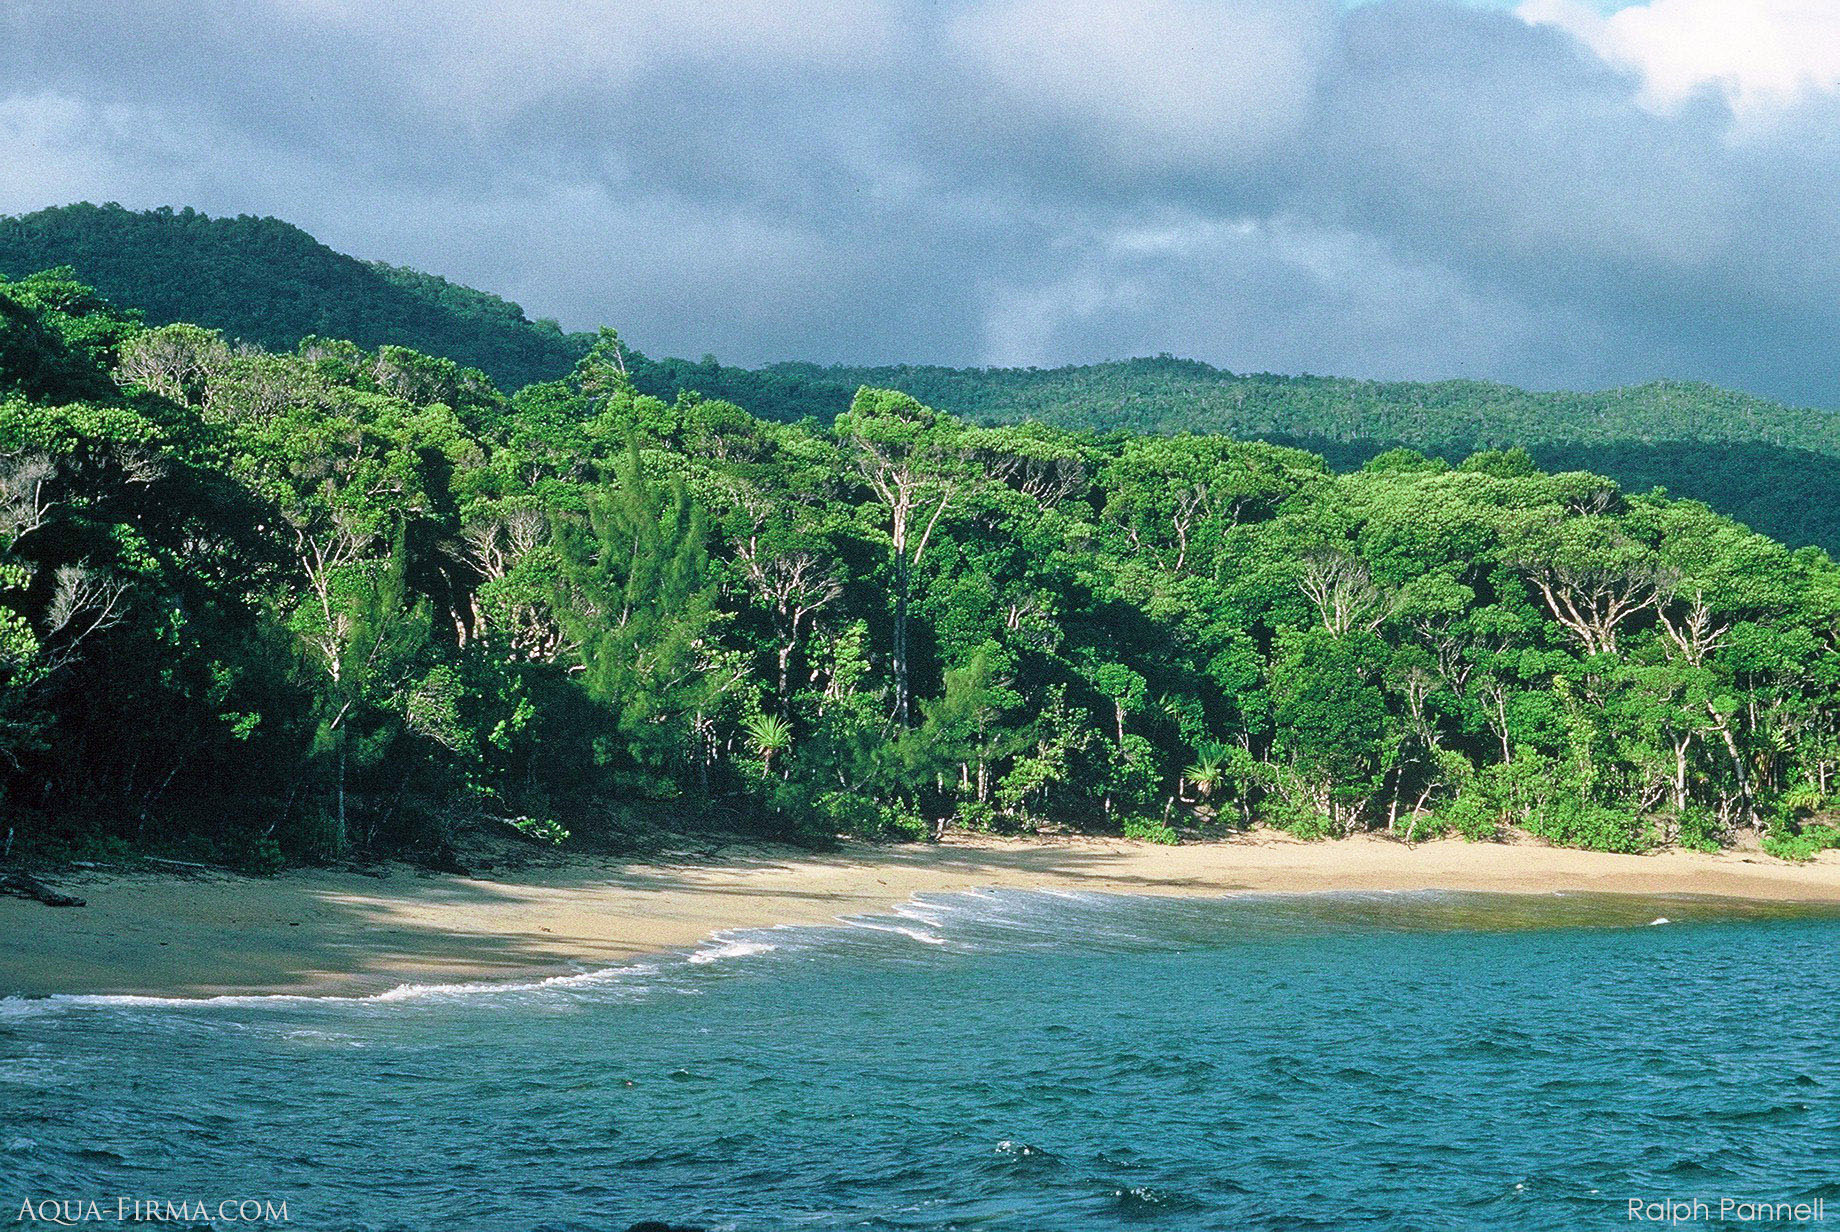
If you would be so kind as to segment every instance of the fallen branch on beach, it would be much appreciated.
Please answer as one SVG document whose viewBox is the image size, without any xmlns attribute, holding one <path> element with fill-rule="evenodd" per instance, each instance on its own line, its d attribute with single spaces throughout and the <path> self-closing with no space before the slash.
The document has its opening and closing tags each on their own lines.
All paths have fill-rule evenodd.
<svg viewBox="0 0 1840 1232">
<path fill-rule="evenodd" d="M 224 866 L 149 856 L 141 856 L 143 862 L 172 867 L 210 872 L 227 871 Z"/>
<path fill-rule="evenodd" d="M 0 892 L 38 901 L 53 907 L 81 907 L 86 905 L 85 900 L 59 892 L 30 875 L 20 872 L 0 873 Z"/>
</svg>

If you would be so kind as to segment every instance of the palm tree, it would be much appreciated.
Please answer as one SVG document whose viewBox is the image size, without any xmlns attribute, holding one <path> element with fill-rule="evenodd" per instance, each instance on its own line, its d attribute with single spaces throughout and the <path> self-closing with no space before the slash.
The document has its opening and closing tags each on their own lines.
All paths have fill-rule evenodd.
<svg viewBox="0 0 1840 1232">
<path fill-rule="evenodd" d="M 792 735 L 790 723 L 782 717 L 762 713 L 750 716 L 744 723 L 749 742 L 762 761 L 762 778 L 766 778 L 771 773 L 771 763 L 775 755 L 786 751 L 792 743 Z"/>
<path fill-rule="evenodd" d="M 1223 778 L 1222 763 L 1225 759 L 1226 750 L 1219 742 L 1207 741 L 1197 748 L 1197 763 L 1184 770 L 1184 780 L 1194 788 L 1201 799 L 1207 799 Z"/>
<path fill-rule="evenodd" d="M 1207 799 L 1221 778 L 1221 769 L 1217 761 L 1205 760 L 1188 767 L 1184 773 L 1185 781 L 1193 787 L 1200 798 Z"/>
</svg>

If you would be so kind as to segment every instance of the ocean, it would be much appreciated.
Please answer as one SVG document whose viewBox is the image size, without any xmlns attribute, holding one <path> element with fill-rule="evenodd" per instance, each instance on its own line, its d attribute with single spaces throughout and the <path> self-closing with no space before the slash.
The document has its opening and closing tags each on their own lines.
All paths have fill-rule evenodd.
<svg viewBox="0 0 1840 1232">
<path fill-rule="evenodd" d="M 414 986 L 363 999 L 255 997 L 194 1001 L 109 997 L 0 1001 L 0 1221 L 44 1227 L 48 1202 L 95 1228 L 150 1209 L 212 1228 L 617 1230 L 642 1221 L 723 1230 L 1375 1229 L 1557 1229 L 1706 1226 L 1727 1226 L 1795 1226 L 1796 1203 L 1840 1221 L 1840 917 L 1804 909 L 1677 899 L 1415 893 L 1159 897 L 998 890 L 932 896 L 831 925 L 736 932 L 634 966 L 504 986 Z"/>
</svg>

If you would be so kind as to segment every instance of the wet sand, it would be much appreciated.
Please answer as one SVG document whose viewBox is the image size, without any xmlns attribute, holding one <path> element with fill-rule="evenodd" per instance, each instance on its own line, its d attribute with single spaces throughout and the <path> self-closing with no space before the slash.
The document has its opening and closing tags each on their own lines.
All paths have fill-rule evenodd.
<svg viewBox="0 0 1840 1232">
<path fill-rule="evenodd" d="M 250 993 L 348 994 L 380 991 L 400 984 L 503 980 L 614 965 L 642 954 L 689 946 L 719 930 L 807 923 L 884 909 L 917 893 L 990 887 L 1074 889 L 1130 893 L 1210 895 L 1239 891 L 1464 890 L 1515 893 L 1591 892 L 1840 904 L 1840 856 L 1830 852 L 1809 865 L 1788 864 L 1754 853 L 1612 855 L 1517 843 L 1429 842 L 1410 847 L 1377 836 L 1311 844 L 1261 831 L 1241 839 L 1167 847 L 1113 839 L 955 838 L 936 845 L 886 846 L 852 843 L 826 854 L 757 845 L 638 862 L 586 857 L 500 876 L 452 876 L 387 865 L 379 877 L 351 871 L 299 870 L 268 879 L 215 873 L 183 876 L 89 873 L 56 878 L 58 887 L 87 899 L 85 908 L 56 908 L 0 897 L 0 995 L 136 992 L 180 996 Z"/>
</svg>

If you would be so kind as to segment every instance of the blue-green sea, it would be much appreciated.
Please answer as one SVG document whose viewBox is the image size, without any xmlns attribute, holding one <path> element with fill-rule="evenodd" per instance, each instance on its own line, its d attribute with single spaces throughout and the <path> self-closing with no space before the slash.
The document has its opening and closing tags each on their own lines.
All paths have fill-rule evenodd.
<svg viewBox="0 0 1840 1232">
<path fill-rule="evenodd" d="M 689 953 L 514 987 L 405 988 L 373 999 L 237 998 L 195 1003 L 106 997 L 0 1001 L 0 1225 L 20 1224 L 21 1201 L 146 1199 L 286 1202 L 287 1227 L 307 1229 L 621 1229 L 645 1219 L 713 1229 L 1372 1229 L 1376 1230 L 1629 1228 L 1629 1201 L 1826 1201 L 1840 1222 L 1840 919 L 1793 909 L 1674 900 L 1424 894 L 1245 896 L 1203 900 L 988 890 L 935 896 L 828 926 L 722 934 Z"/>
</svg>

